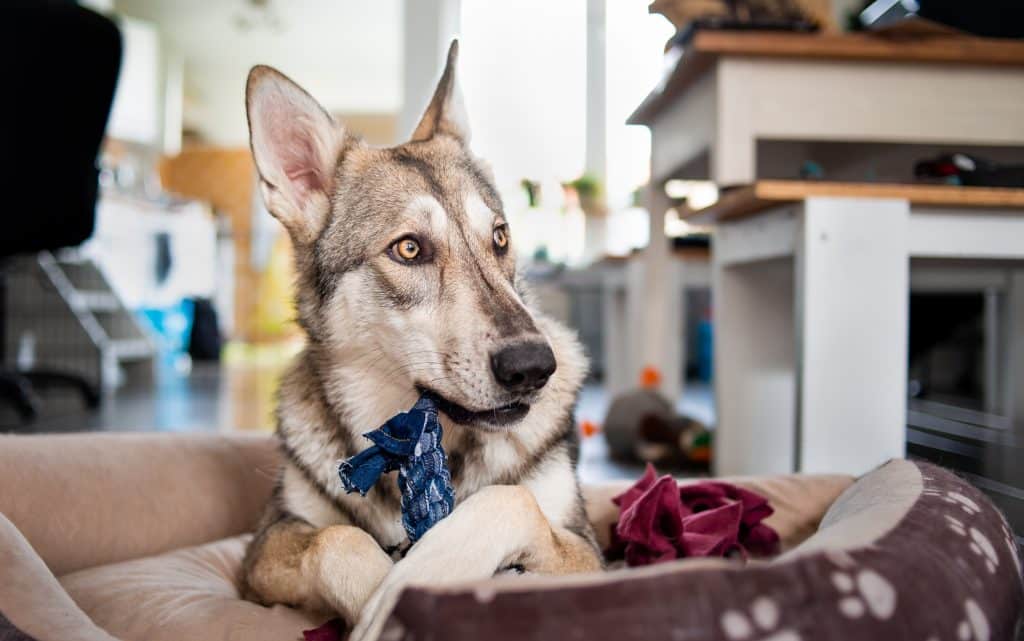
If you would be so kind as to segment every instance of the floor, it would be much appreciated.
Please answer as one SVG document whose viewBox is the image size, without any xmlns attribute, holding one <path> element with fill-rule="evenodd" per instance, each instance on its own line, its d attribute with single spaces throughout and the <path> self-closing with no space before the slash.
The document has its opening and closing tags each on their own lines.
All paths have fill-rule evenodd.
<svg viewBox="0 0 1024 641">
<path fill-rule="evenodd" d="M 274 395 L 280 367 L 240 366 L 219 366 L 214 363 L 194 366 L 185 376 L 169 371 L 158 372 L 155 380 L 142 383 L 129 383 L 115 392 L 106 395 L 99 409 L 95 411 L 87 410 L 78 399 L 67 393 L 49 392 L 45 394 L 42 415 L 32 425 L 20 426 L 12 415 L 0 414 L 0 428 L 10 431 L 53 432 L 97 431 L 170 431 L 177 432 L 242 430 L 272 432 L 273 426 Z"/>
<path fill-rule="evenodd" d="M 152 381 L 130 383 L 106 398 L 98 411 L 87 410 L 79 399 L 68 393 L 47 392 L 42 416 L 31 425 L 23 425 L 9 409 L 0 403 L 0 432 L 41 433 L 92 431 L 124 431 L 205 432 L 238 430 L 271 433 L 274 428 L 276 382 L 288 360 L 288 354 L 256 352 L 229 359 L 225 365 L 199 364 L 183 373 L 171 365 L 161 367 Z M 1024 451 L 1022 443 L 970 441 L 963 438 L 981 430 L 957 414 L 957 420 L 923 414 L 918 404 L 911 404 L 908 456 L 925 458 L 959 471 L 987 493 L 1008 517 L 1024 546 L 1024 470 L 1019 464 Z M 578 471 L 582 482 L 593 483 L 638 478 L 643 470 L 639 464 L 625 464 L 611 460 L 605 439 L 599 434 L 582 440 Z M 707 385 L 690 384 L 676 407 L 683 414 L 709 425 L 715 425 L 713 394 Z M 577 419 L 602 423 L 611 399 L 601 385 L 592 383 L 583 387 L 576 412 Z M 954 427 L 959 440 L 953 441 L 949 431 Z"/>
<path fill-rule="evenodd" d="M 153 381 L 130 383 L 106 397 L 98 411 L 87 410 L 78 398 L 64 392 L 47 392 L 42 414 L 32 425 L 22 425 L 8 409 L 0 407 L 0 431 L 27 433 L 45 433 L 91 431 L 121 431 L 206 432 L 239 430 L 271 433 L 274 428 L 274 412 L 277 381 L 288 359 L 274 355 L 253 355 L 221 365 L 208 363 L 195 365 L 183 373 L 171 365 L 160 366 Z M 598 434 L 582 440 L 579 467 L 580 480 L 588 483 L 636 478 L 643 472 L 643 466 L 619 463 L 610 460 L 604 439 Z M 681 412 L 706 424 L 714 424 L 713 396 L 709 387 L 697 384 L 688 386 L 687 392 L 677 405 Z M 590 383 L 582 390 L 576 412 L 577 421 L 587 420 L 601 424 L 611 399 L 600 384 Z"/>
</svg>

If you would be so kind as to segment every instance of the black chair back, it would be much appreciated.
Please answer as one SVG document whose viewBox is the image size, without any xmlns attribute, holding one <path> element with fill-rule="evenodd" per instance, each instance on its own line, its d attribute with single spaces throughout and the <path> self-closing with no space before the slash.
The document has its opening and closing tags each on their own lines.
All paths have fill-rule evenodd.
<svg viewBox="0 0 1024 641">
<path fill-rule="evenodd" d="M 0 218 L 0 257 L 77 245 L 90 237 L 94 228 L 98 183 L 97 159 L 112 104 L 122 55 L 121 31 L 112 20 L 73 3 L 42 0 L 6 0 L 0 8 L 0 46 L 3 52 L 4 111 L 12 112 L 0 122 L 6 167 L 2 172 L 2 214 Z"/>
</svg>

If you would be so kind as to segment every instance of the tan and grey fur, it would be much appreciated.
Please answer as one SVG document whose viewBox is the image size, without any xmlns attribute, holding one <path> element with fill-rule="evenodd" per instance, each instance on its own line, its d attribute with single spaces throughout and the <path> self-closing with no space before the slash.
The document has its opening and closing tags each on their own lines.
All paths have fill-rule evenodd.
<svg viewBox="0 0 1024 641">
<path fill-rule="evenodd" d="M 493 230 L 507 224 L 489 171 L 468 149 L 469 136 L 455 81 L 456 42 L 435 93 L 410 142 L 390 149 L 371 148 L 337 124 L 308 94 L 272 68 L 255 67 L 248 78 L 247 104 L 253 153 L 266 206 L 285 226 L 293 241 L 298 277 L 297 316 L 309 338 L 281 383 L 277 428 L 286 461 L 273 499 L 246 554 L 242 580 L 248 599 L 338 613 L 356 626 L 352 639 L 374 639 L 399 589 L 413 582 L 435 583 L 487 577 L 511 565 L 542 574 L 588 571 L 600 568 L 600 556 L 584 511 L 575 472 L 576 438 L 571 412 L 587 364 L 573 334 L 535 310 L 517 277 L 514 252 L 498 248 Z M 444 441 L 457 494 L 456 510 L 401 556 L 408 541 L 400 522 L 400 498 L 391 475 L 363 497 L 343 493 L 335 464 L 370 445 L 361 435 L 411 406 L 424 387 L 475 413 L 514 403 L 529 403 L 529 412 L 517 422 L 499 427 L 484 421 L 459 424 L 443 413 Z M 491 376 L 489 353 L 522 339 L 548 343 L 558 367 L 541 389 L 513 398 Z M 426 261 L 403 265 L 392 253 L 395 241 L 415 234 Z"/>
</svg>

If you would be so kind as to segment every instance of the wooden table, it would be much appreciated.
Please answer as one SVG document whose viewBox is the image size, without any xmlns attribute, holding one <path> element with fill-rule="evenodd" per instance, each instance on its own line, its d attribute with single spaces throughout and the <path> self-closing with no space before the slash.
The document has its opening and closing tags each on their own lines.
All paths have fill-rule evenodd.
<svg viewBox="0 0 1024 641">
<path fill-rule="evenodd" d="M 695 36 L 659 89 L 652 92 L 630 117 L 629 123 L 648 125 L 652 134 L 652 176 L 661 180 L 679 172 L 692 175 L 705 174 L 720 185 L 750 184 L 758 177 L 757 142 L 764 140 L 795 140 L 994 145 L 1020 145 L 1024 139 L 1024 43 L 964 37 L 898 41 L 867 35 L 701 32 Z"/>
<path fill-rule="evenodd" d="M 1018 421 L 1024 418 L 1024 190 L 908 185 L 858 185 L 788 181 L 762 181 L 724 196 L 719 203 L 690 217 L 716 224 L 713 258 L 716 394 L 718 410 L 715 456 L 716 471 L 725 474 L 793 471 L 861 473 L 905 451 L 908 307 L 910 290 L 986 292 L 993 296 L 987 326 L 986 375 L 990 387 L 999 380 L 991 401 L 995 411 Z"/>
<path fill-rule="evenodd" d="M 884 455 L 902 455 L 905 399 L 907 304 L 910 257 L 1018 258 L 1020 227 L 1012 214 L 978 207 L 1008 207 L 1019 213 L 1019 195 L 970 192 L 983 202 L 963 203 L 962 192 L 903 189 L 898 193 L 852 193 L 819 186 L 820 192 L 784 193 L 792 184 L 764 179 L 793 177 L 806 153 L 837 143 L 857 152 L 839 179 L 857 181 L 879 165 L 900 168 L 908 181 L 912 160 L 948 148 L 979 145 L 984 153 L 1024 156 L 1024 43 L 948 37 L 897 41 L 866 35 L 701 32 L 687 46 L 663 81 L 634 112 L 629 122 L 648 126 L 652 134 L 652 179 L 648 189 L 651 243 L 643 255 L 643 275 L 630 299 L 644 302 L 632 327 L 647 363 L 669 370 L 677 336 L 665 331 L 676 313 L 661 215 L 672 206 L 662 187 L 669 178 L 713 179 L 719 186 L 747 186 L 722 200 L 714 254 L 718 268 L 714 282 L 720 436 L 715 467 L 720 474 L 813 470 L 864 472 Z M 861 364 L 844 374 L 828 368 L 834 349 Z M 858 355 L 849 337 L 886 337 Z M 843 380 L 868 383 L 856 393 L 837 398 Z M 1020 286 L 1015 275 L 1005 284 L 1014 291 Z M 718 222 L 717 214 L 696 219 Z M 682 387 L 665 389 L 673 397 Z"/>
</svg>

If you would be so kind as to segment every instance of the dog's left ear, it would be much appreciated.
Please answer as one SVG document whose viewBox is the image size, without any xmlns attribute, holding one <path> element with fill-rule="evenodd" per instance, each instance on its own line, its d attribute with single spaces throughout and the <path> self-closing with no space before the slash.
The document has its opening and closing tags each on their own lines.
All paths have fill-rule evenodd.
<svg viewBox="0 0 1024 641">
<path fill-rule="evenodd" d="M 458 55 L 458 40 L 453 40 L 448 51 L 446 66 L 425 112 L 411 137 L 411 141 L 423 141 L 428 140 L 439 134 L 453 136 L 468 145 L 470 138 L 470 132 L 467 115 L 456 77 L 456 67 Z"/>
</svg>

